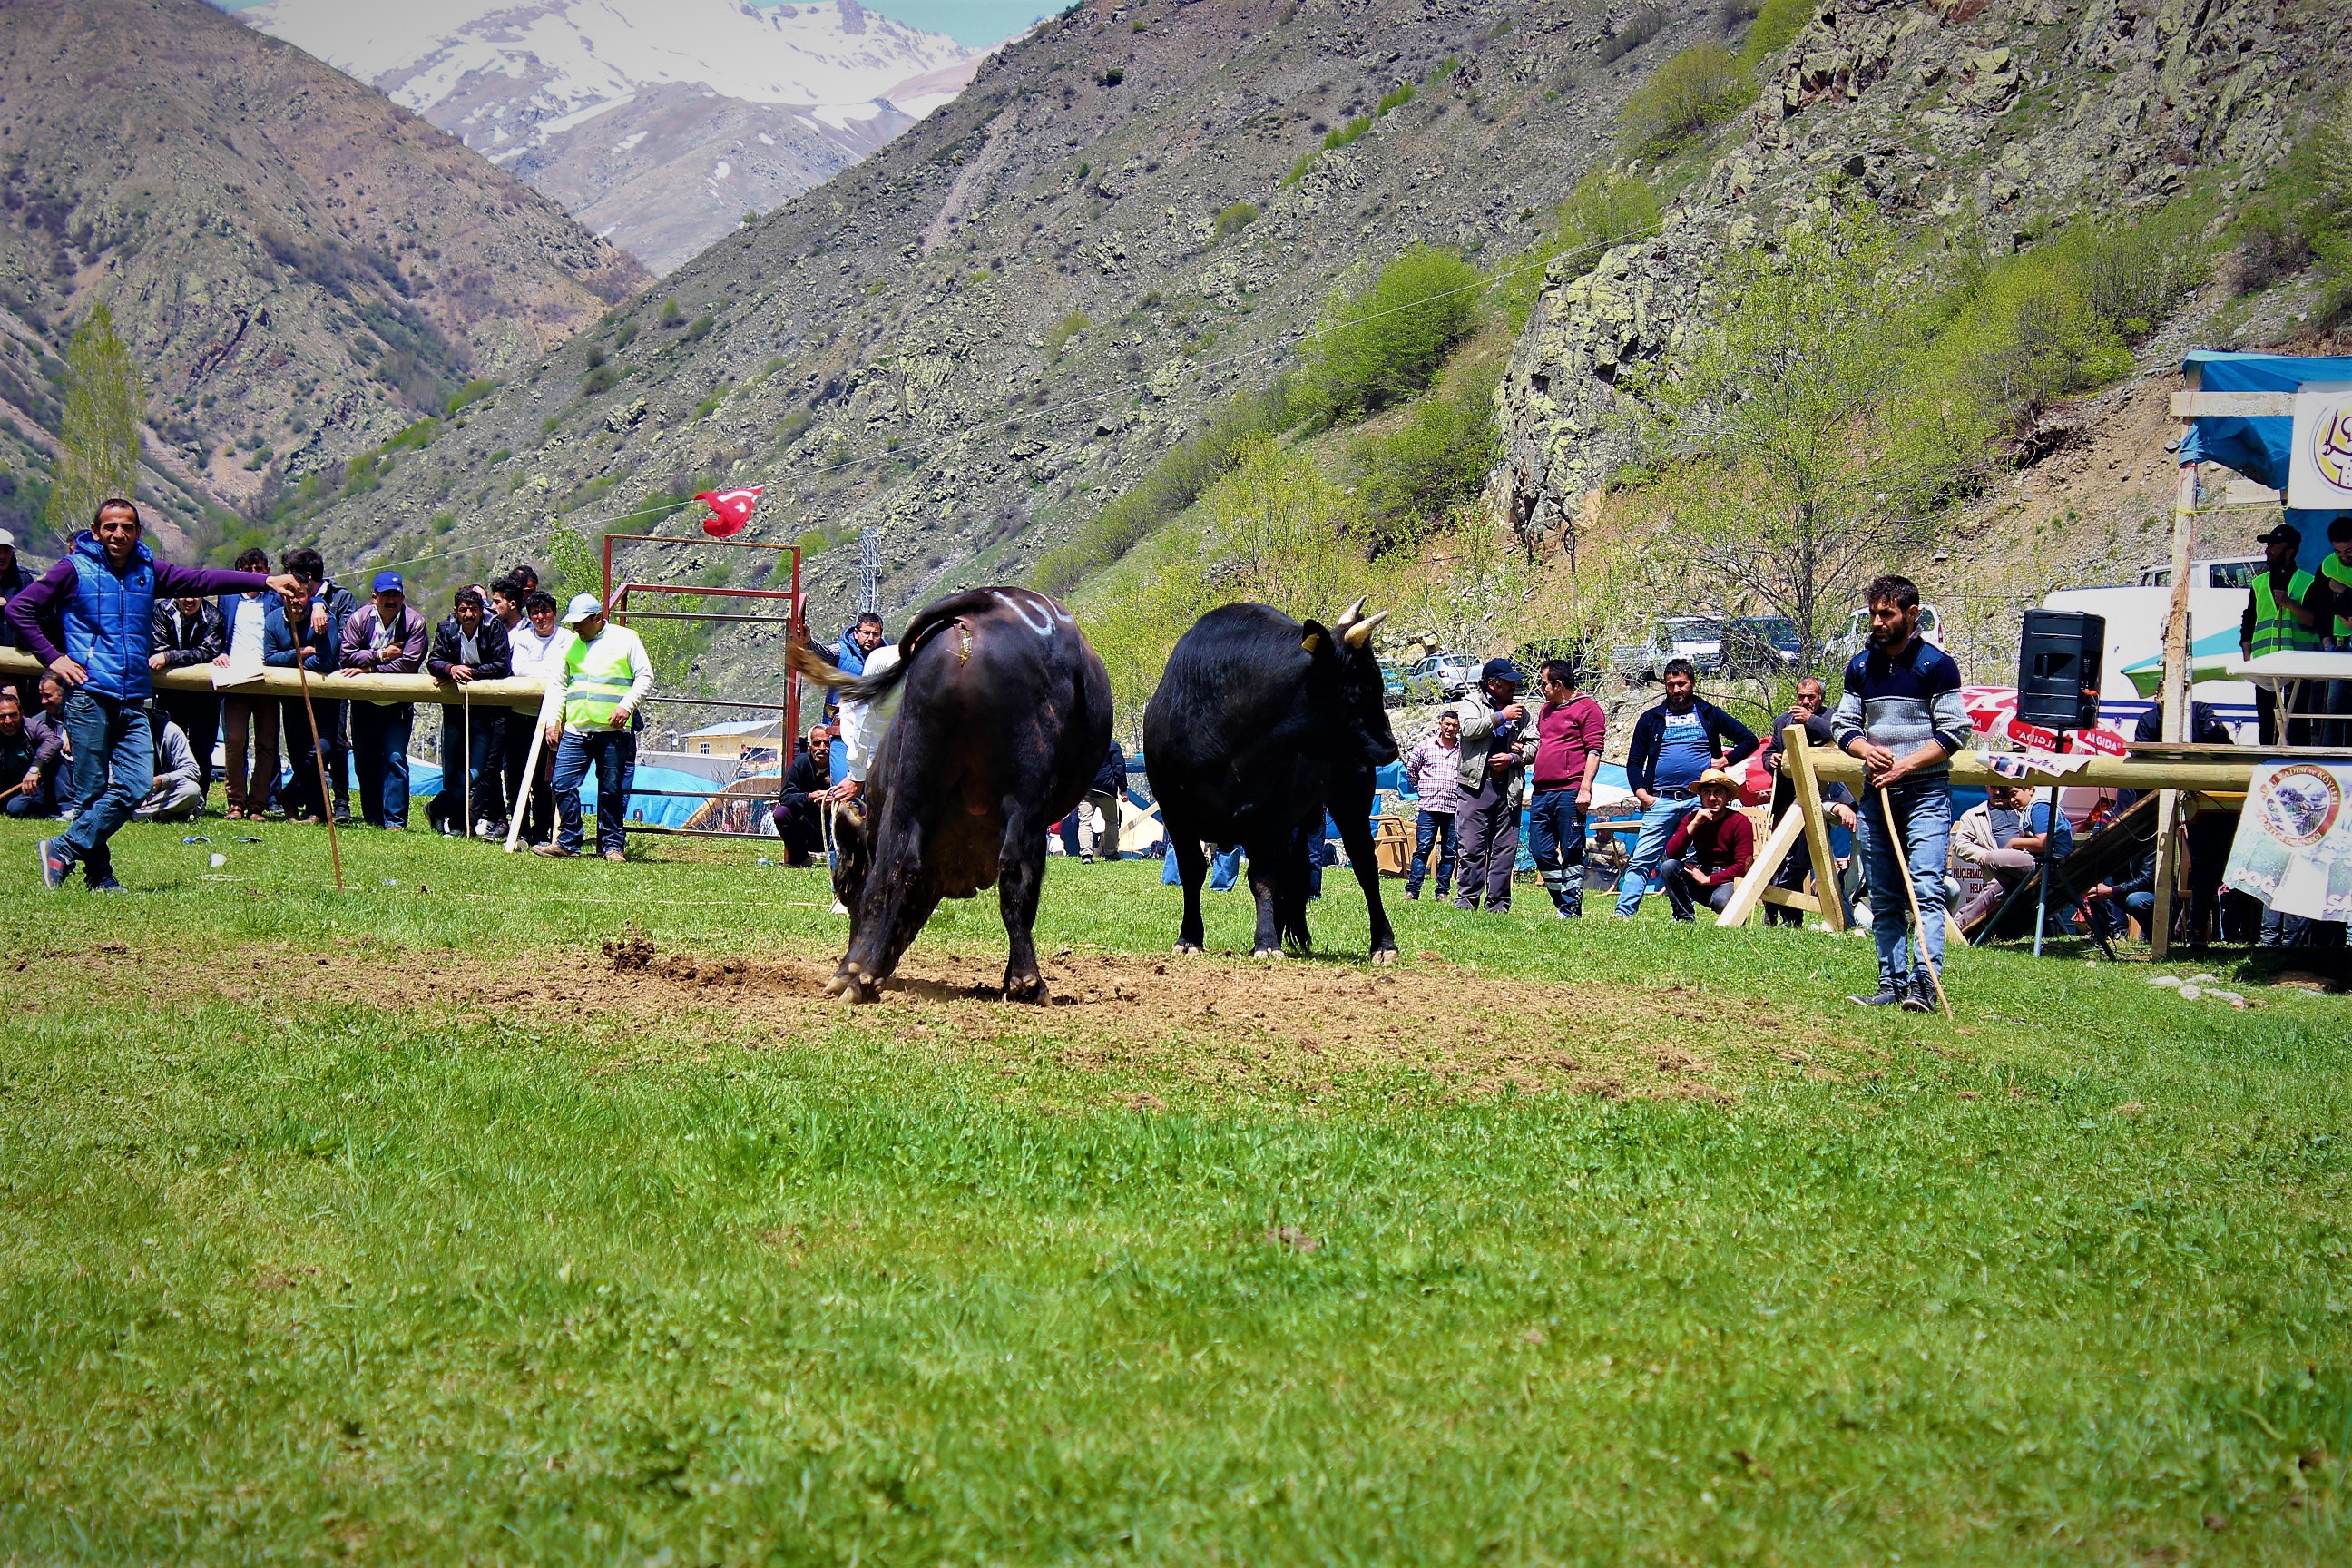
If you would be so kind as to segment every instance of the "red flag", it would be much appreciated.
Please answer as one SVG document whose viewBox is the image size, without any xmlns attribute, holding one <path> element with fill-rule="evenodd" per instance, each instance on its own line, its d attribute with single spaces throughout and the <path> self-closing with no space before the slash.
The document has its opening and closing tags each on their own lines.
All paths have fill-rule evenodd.
<svg viewBox="0 0 2352 1568">
<path fill-rule="evenodd" d="M 763 487 L 757 486 L 715 492 L 698 492 L 693 499 L 705 502 L 712 513 L 702 521 L 703 531 L 713 538 L 727 538 L 740 532 L 750 524 Z"/>
</svg>

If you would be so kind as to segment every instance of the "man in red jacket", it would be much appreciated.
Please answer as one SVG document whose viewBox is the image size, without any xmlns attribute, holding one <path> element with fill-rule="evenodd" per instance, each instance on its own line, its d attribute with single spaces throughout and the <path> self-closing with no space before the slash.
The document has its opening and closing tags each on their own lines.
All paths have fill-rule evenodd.
<svg viewBox="0 0 2352 1568">
<path fill-rule="evenodd" d="M 1707 770 L 1696 783 L 1700 806 L 1686 815 L 1667 841 L 1663 879 L 1674 919 L 1694 921 L 1696 902 L 1703 900 L 1717 914 L 1726 907 L 1737 881 L 1750 867 L 1755 852 L 1754 830 L 1744 812 L 1734 805 L 1738 786 L 1732 776 L 1719 768 Z"/>
</svg>

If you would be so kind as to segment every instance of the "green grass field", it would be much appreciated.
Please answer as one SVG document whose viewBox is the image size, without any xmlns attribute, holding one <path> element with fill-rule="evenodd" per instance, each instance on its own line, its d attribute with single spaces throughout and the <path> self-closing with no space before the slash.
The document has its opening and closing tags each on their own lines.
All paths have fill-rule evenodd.
<svg viewBox="0 0 2352 1568">
<path fill-rule="evenodd" d="M 207 822 L 208 847 L 150 827 L 118 841 L 124 899 L 38 890 L 28 829 L 0 830 L 16 1003 L 0 1031 L 0 1552 L 7 1562 L 982 1563 L 985 1562 L 2343 1563 L 2352 1416 L 2352 1002 L 2275 987 L 2243 1012 L 2151 989 L 2146 965 L 1966 953 L 1950 972 L 1959 1026 L 1845 1008 L 1873 966 L 1861 939 L 1540 917 L 1532 887 L 1509 918 L 1396 905 L 1407 963 L 1390 979 L 1363 967 L 1361 902 L 1343 875 L 1313 916 L 1324 958 L 1253 968 L 1241 896 L 1212 900 L 1210 957 L 1168 957 L 1176 904 L 1150 865 L 1050 869 L 1041 941 L 1065 1006 L 1023 1010 L 962 994 L 1003 964 L 993 901 L 952 906 L 908 958 L 909 987 L 856 1013 L 813 994 L 843 934 L 818 875 L 756 866 L 748 847 L 640 842 L 644 864 L 550 863 L 415 836 L 346 835 L 347 896 L 333 892 L 321 833 Z"/>
</svg>

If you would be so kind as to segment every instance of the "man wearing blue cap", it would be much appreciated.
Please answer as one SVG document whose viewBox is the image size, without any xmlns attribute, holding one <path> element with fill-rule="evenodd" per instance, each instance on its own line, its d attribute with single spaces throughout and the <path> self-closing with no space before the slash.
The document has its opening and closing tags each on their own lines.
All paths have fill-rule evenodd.
<svg viewBox="0 0 2352 1568">
<path fill-rule="evenodd" d="M 35 582 L 9 596 L 4 612 L 20 641 L 47 666 L 66 692 L 60 718 L 72 751 L 68 793 L 78 810 L 68 832 L 38 845 L 44 885 L 54 891 L 79 863 L 92 891 L 120 891 L 111 871 L 110 837 L 144 801 L 153 784 L 153 743 L 146 705 L 152 692 L 152 608 L 163 600 L 268 588 L 286 595 L 297 586 L 291 577 L 184 567 L 156 558 L 142 541 L 142 519 L 132 501 L 116 497 L 99 505 L 90 529 L 76 535 L 66 556 Z M 44 622 L 56 625 L 66 647 L 60 650 Z"/>
<path fill-rule="evenodd" d="M 353 700 L 351 710 L 352 752 L 362 798 L 362 819 L 370 826 L 399 830 L 406 826 L 408 802 L 408 747 L 415 720 L 412 703 Z M 372 602 L 353 611 L 342 627 L 341 666 L 331 679 L 362 674 L 414 674 L 422 669 L 425 655 L 426 625 L 423 615 L 405 605 L 404 579 L 397 572 L 382 571 L 373 579 Z"/>
<path fill-rule="evenodd" d="M 1488 912 L 1507 912 L 1518 845 L 1518 820 L 1522 805 L 1526 766 L 1535 753 L 1537 737 L 1524 705 L 1516 699 L 1525 676 L 1508 658 L 1496 658 L 1483 666 L 1479 689 L 1458 701 L 1461 801 L 1457 814 L 1459 866 L 1455 908 L 1478 910 L 1482 892 Z"/>
</svg>

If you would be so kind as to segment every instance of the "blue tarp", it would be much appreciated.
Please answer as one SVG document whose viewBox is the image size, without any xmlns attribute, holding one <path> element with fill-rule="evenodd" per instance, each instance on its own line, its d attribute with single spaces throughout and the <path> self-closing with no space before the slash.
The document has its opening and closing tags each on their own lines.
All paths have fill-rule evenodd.
<svg viewBox="0 0 2352 1568">
<path fill-rule="evenodd" d="M 2180 459 L 2219 462 L 2263 485 L 2284 490 L 2288 483 L 2293 419 L 2282 416 L 2261 417 L 2197 417 L 2180 449 Z M 2185 356 L 2182 368 L 2199 370 L 2200 390 L 2207 392 L 2295 392 L 2307 383 L 2352 382 L 2352 357 L 2304 356 L 2198 351 Z M 2298 566 L 2315 572 L 2322 558 L 2331 552 L 2326 526 L 2343 512 L 2288 510 L 2284 518 L 2303 534 Z"/>
</svg>

